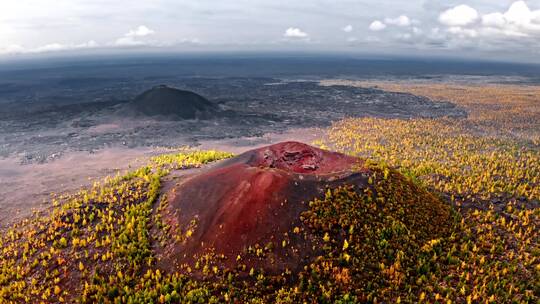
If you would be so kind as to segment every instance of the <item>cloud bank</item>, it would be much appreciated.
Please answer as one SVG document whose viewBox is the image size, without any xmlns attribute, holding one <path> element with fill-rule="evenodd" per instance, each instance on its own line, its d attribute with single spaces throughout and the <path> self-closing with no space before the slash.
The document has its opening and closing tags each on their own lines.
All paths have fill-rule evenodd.
<svg viewBox="0 0 540 304">
<path fill-rule="evenodd" d="M 439 18 L 440 24 L 451 26 L 446 30 L 452 34 L 457 35 L 463 38 L 482 38 L 486 40 L 491 38 L 498 39 L 505 37 L 512 38 L 540 38 L 540 10 L 531 10 L 528 6 L 525 1 L 516 1 L 505 12 L 492 12 L 481 15 L 474 9 L 469 7 L 465 9 L 462 5 L 448 10 L 442 13 Z M 460 14 L 455 13 L 460 12 Z"/>
<path fill-rule="evenodd" d="M 440 54 L 486 57 L 534 60 L 539 61 L 540 45 L 540 0 L 512 0 L 498 1 L 476 0 L 413 0 L 398 2 L 392 0 L 368 1 L 335 0 L 329 7 L 327 0 L 300 0 L 296 1 L 272 0 L 249 1 L 245 0 L 200 1 L 176 0 L 121 0 L 113 1 L 91 0 L 26 0 L 22 1 L 3 1 L 0 11 L 0 55 L 27 54 L 41 54 L 66 51 L 88 53 L 100 49 L 140 50 L 161 48 L 176 51 L 196 49 L 215 51 L 226 50 L 315 50 L 399 54 Z"/>
<path fill-rule="evenodd" d="M 444 50 L 450 52 L 454 51 L 456 54 L 474 51 L 478 53 L 489 52 L 524 54 L 532 57 L 539 53 L 540 47 L 540 9 L 531 9 L 525 1 L 520 0 L 512 3 L 505 9 L 497 11 L 481 9 L 465 4 L 439 9 L 437 14 L 433 20 L 425 19 L 421 21 L 404 15 L 373 20 L 368 29 L 378 35 L 370 38 L 370 43 L 377 42 L 382 45 L 406 45 L 423 50 Z"/>
</svg>

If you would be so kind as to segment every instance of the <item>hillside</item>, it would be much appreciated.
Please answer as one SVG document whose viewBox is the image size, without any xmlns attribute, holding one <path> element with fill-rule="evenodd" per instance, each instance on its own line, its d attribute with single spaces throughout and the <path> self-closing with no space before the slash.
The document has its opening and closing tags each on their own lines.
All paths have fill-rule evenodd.
<svg viewBox="0 0 540 304">
<path fill-rule="evenodd" d="M 3 249 L 0 278 L 0 300 L 20 302 L 38 298 L 46 302 L 170 302 L 203 303 L 256 301 L 294 303 L 315 300 L 351 302 L 390 298 L 410 290 L 420 290 L 423 278 L 434 270 L 431 259 L 440 253 L 442 242 L 451 235 L 455 225 L 450 206 L 394 170 L 341 154 L 328 152 L 299 143 L 288 142 L 248 152 L 213 166 L 206 167 L 187 177 L 175 173 L 232 155 L 220 152 L 190 152 L 156 157 L 149 166 L 112 178 L 74 195 L 60 197 L 51 213 L 13 227 L 0 241 Z"/>
<path fill-rule="evenodd" d="M 192 119 L 208 117 L 216 108 L 214 104 L 205 98 L 193 92 L 189 91 L 181 90 L 164 85 L 159 85 L 138 95 L 134 100 L 126 105 L 131 110 L 139 115 L 148 116 L 159 116 L 177 119 Z"/>
</svg>

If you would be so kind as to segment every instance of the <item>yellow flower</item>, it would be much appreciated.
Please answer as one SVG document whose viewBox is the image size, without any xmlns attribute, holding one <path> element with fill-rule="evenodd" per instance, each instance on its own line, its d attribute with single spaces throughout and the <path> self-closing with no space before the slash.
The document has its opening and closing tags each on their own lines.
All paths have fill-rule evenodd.
<svg viewBox="0 0 540 304">
<path fill-rule="evenodd" d="M 328 232 L 327 234 L 326 232 L 323 238 L 324 242 L 328 242 L 330 239 Z"/>
<path fill-rule="evenodd" d="M 349 246 L 349 244 L 347 240 L 344 240 L 343 246 L 343 250 L 346 250 Z"/>
</svg>

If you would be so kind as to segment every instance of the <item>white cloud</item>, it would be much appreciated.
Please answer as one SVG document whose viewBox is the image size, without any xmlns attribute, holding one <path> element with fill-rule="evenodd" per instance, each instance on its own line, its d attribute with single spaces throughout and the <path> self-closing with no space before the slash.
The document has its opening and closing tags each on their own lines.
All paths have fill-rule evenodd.
<svg viewBox="0 0 540 304">
<path fill-rule="evenodd" d="M 383 30 L 388 26 L 382 22 L 378 20 L 374 20 L 370 25 L 369 28 L 371 31 L 379 31 Z"/>
<path fill-rule="evenodd" d="M 132 37 L 120 37 L 122 38 L 118 38 L 115 42 L 114 45 L 119 46 L 123 46 L 127 47 L 132 46 L 141 46 L 146 44 L 146 42 L 139 40 L 136 39 Z"/>
<path fill-rule="evenodd" d="M 432 33 L 428 38 L 437 36 L 444 41 L 445 44 L 456 47 L 463 46 L 470 47 L 474 46 L 480 49 L 499 49 L 505 51 L 514 47 L 531 49 L 540 45 L 540 10 L 531 10 L 525 1 L 518 0 L 512 3 L 506 11 L 492 12 L 486 13 L 481 15 L 473 8 L 463 5 L 457 6 L 442 13 L 439 18 L 439 21 L 448 27 L 437 33 Z"/>
<path fill-rule="evenodd" d="M 540 10 L 535 10 L 537 11 L 533 11 L 532 17 L 533 17 L 531 21 L 534 23 L 539 24 L 540 24 Z"/>
<path fill-rule="evenodd" d="M 203 43 L 200 39 L 196 38 L 185 38 L 187 39 L 182 39 L 176 42 L 176 44 L 201 44 Z"/>
<path fill-rule="evenodd" d="M 476 30 L 472 29 L 464 28 L 457 26 L 453 27 L 451 27 L 447 29 L 448 32 L 461 38 L 474 38 L 478 36 L 478 32 Z"/>
<path fill-rule="evenodd" d="M 504 13 L 504 18 L 510 23 L 520 24 L 521 23 L 528 23 L 531 21 L 532 17 L 532 13 L 525 2 L 523 1 L 518 1 L 513 3 L 505 14 Z"/>
<path fill-rule="evenodd" d="M 460 5 L 442 12 L 439 16 L 439 22 L 445 25 L 450 26 L 465 26 L 474 23 L 479 17 L 477 10 L 467 5 Z"/>
<path fill-rule="evenodd" d="M 99 44 L 92 40 L 87 42 L 79 44 L 65 44 L 55 43 L 49 44 L 32 49 L 28 50 L 29 53 L 41 53 L 46 52 L 63 51 L 74 50 L 87 49 L 98 48 Z"/>
<path fill-rule="evenodd" d="M 492 27 L 483 27 L 479 29 L 479 34 L 484 37 L 489 38 L 497 38 L 497 36 L 516 37 L 521 38 L 525 38 L 529 37 L 530 39 L 530 35 L 515 30 L 509 29 L 500 28 Z"/>
<path fill-rule="evenodd" d="M 283 36 L 287 38 L 307 38 L 309 35 L 305 32 L 298 28 L 290 27 L 284 32 Z"/>
<path fill-rule="evenodd" d="M 79 44 L 70 44 L 52 43 L 36 47 L 37 48 L 26 48 L 20 45 L 9 45 L 8 47 L 0 48 L 0 54 L 31 54 L 52 52 L 67 51 L 75 50 L 88 49 L 98 48 L 99 44 L 92 40 L 87 42 Z"/>
<path fill-rule="evenodd" d="M 497 13 L 493 13 L 487 14 L 482 16 L 482 25 L 490 27 L 504 27 L 506 23 L 505 17 L 502 13 L 496 12 Z"/>
<path fill-rule="evenodd" d="M 352 25 L 348 25 L 344 27 L 343 26 L 342 30 L 347 33 L 349 33 L 353 31 L 353 27 Z"/>
<path fill-rule="evenodd" d="M 45 45 L 39 47 L 33 50 L 37 53 L 46 52 L 60 51 L 70 49 L 70 46 L 57 43 L 53 43 Z"/>
<path fill-rule="evenodd" d="M 385 18 L 385 23 L 387 24 L 394 25 L 402 27 L 410 26 L 412 22 L 408 16 L 404 15 L 400 15 L 399 17 L 393 18 Z"/>
<path fill-rule="evenodd" d="M 457 7 L 447 11 L 441 15 L 440 21 L 444 24 L 448 24 L 447 33 L 462 38 L 482 38 L 484 43 L 502 41 L 498 38 L 510 37 L 519 38 L 540 39 L 540 10 L 531 10 L 524 1 L 516 1 L 504 12 L 492 12 L 479 16 L 474 9 L 470 8 L 466 9 L 462 8 L 458 10 Z M 481 22 L 477 23 L 475 22 L 480 16 Z M 458 17 L 457 11 L 461 12 Z M 470 13 L 463 13 L 466 11 Z"/>
<path fill-rule="evenodd" d="M 114 43 L 114 46 L 125 47 L 129 47 L 149 45 L 150 43 L 144 38 L 154 34 L 156 32 L 143 25 L 139 25 L 136 29 L 133 29 L 128 32 L 122 37 L 118 38 Z"/>
<path fill-rule="evenodd" d="M 0 55 L 25 54 L 33 54 L 55 52 L 81 50 L 85 49 L 110 48 L 116 48 L 144 46 L 161 47 L 168 47 L 176 45 L 202 44 L 200 40 L 196 38 L 190 39 L 177 39 L 173 42 L 169 43 L 160 42 L 155 40 L 151 40 L 148 38 L 156 32 L 143 25 L 138 27 L 129 31 L 119 38 L 110 42 L 104 44 L 100 44 L 93 40 L 78 44 L 74 43 L 63 43 L 57 42 L 49 43 L 32 47 L 27 47 L 17 44 L 10 44 L 6 46 L 0 46 Z"/>
<path fill-rule="evenodd" d="M 507 11 L 503 13 L 499 12 L 492 13 L 482 16 L 482 25 L 499 29 L 498 33 L 515 36 L 517 34 L 523 36 L 527 36 L 532 33 L 540 33 L 540 10 L 531 10 L 524 1 L 516 1 L 511 5 Z"/>
<path fill-rule="evenodd" d="M 17 54 L 22 53 L 26 50 L 25 49 L 23 46 L 16 44 L 12 44 L 4 47 L 0 47 L 0 54 Z"/>
<path fill-rule="evenodd" d="M 136 30 L 131 30 L 127 33 L 124 35 L 127 37 L 143 37 L 151 35 L 155 33 L 154 31 L 143 25 L 142 25 L 135 29 Z"/>
</svg>

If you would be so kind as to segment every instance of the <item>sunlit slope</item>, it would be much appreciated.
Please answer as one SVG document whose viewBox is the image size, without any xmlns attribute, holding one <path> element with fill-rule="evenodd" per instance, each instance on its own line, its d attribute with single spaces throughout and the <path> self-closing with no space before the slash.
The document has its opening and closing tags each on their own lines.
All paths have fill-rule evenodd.
<svg viewBox="0 0 540 304">
<path fill-rule="evenodd" d="M 164 219 L 162 211 L 169 208 L 161 190 L 164 179 L 171 171 L 192 168 L 211 161 L 231 157 L 228 153 L 211 152 L 188 152 L 154 158 L 152 164 L 123 176 L 112 178 L 74 195 L 58 198 L 58 205 L 50 215 L 36 218 L 13 227 L 2 239 L 0 299 L 5 302 L 85 302 L 156 303 L 279 302 L 283 303 L 314 302 L 334 302 L 349 303 L 395 299 L 411 300 L 420 297 L 431 278 L 441 271 L 438 261 L 443 245 L 453 239 L 459 219 L 448 204 L 391 168 L 363 161 L 343 172 L 343 166 L 332 179 L 343 174 L 347 178 L 318 193 L 304 193 L 311 199 L 300 205 L 301 211 L 284 232 L 275 235 L 274 241 L 263 243 L 247 241 L 233 260 L 217 251 L 194 255 L 190 262 L 166 264 L 168 243 L 181 248 L 184 242 L 197 235 L 199 227 L 197 223 L 182 230 L 173 229 Z M 314 166 L 326 166 L 311 155 L 303 159 L 293 154 L 288 154 L 283 166 L 275 162 L 265 170 L 306 180 Z M 279 257 L 300 255 L 296 267 L 270 267 Z M 273 189 L 282 195 L 289 193 L 290 188 Z M 287 147 L 287 151 L 298 148 L 297 144 Z M 330 168 L 325 168 L 320 177 L 325 176 Z M 288 166 L 295 168 L 292 172 L 284 169 Z M 454 261 L 450 254 L 443 259 Z"/>
<path fill-rule="evenodd" d="M 439 194 L 456 207 L 463 217 L 460 226 L 460 233 L 452 240 L 443 246 L 439 256 L 454 256 L 445 263 L 438 263 L 442 270 L 426 284 L 426 297 L 430 302 L 442 298 L 459 301 L 506 303 L 514 301 L 523 303 L 534 302 L 540 293 L 540 253 L 539 249 L 540 213 L 540 148 L 539 144 L 540 124 L 538 88 L 533 86 L 494 85 L 478 86 L 470 85 L 368 83 L 387 89 L 423 94 L 430 97 L 455 102 L 468 110 L 469 116 L 465 119 L 448 118 L 403 120 L 366 118 L 362 119 L 348 119 L 335 123 L 328 132 L 328 139 L 318 143 L 355 156 L 367 157 L 395 168 Z"/>
</svg>

